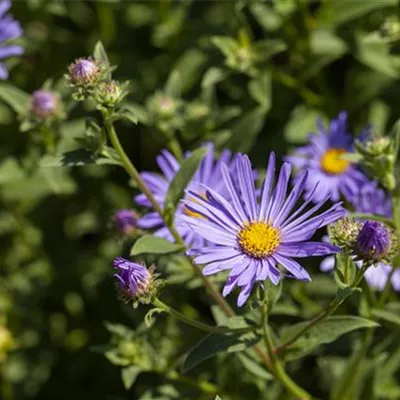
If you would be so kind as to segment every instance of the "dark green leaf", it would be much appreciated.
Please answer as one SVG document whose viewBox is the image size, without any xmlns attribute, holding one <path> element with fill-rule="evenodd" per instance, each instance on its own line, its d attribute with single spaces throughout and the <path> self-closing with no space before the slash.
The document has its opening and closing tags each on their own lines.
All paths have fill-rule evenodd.
<svg viewBox="0 0 400 400">
<path fill-rule="evenodd" d="M 141 371 L 139 367 L 135 365 L 134 365 L 121 369 L 121 377 L 124 384 L 125 389 L 127 390 L 131 388 Z"/>
<path fill-rule="evenodd" d="M 26 93 L 20 89 L 12 85 L 7 83 L 1 82 L 0 85 L 0 98 L 6 103 L 18 114 L 22 115 L 27 113 L 29 105 L 30 98 L 29 94 Z"/>
<path fill-rule="evenodd" d="M 311 328 L 298 339 L 293 345 L 289 346 L 286 352 L 286 359 L 291 360 L 299 358 L 309 353 L 322 344 L 325 344 L 333 342 L 341 336 L 352 331 L 363 328 L 369 328 L 379 326 L 376 322 L 368 319 L 355 316 L 335 316 L 333 317 L 329 317 L 321 321 Z M 280 338 L 282 343 L 286 342 L 293 337 L 310 323 L 306 321 L 294 325 L 284 330 Z"/>
<path fill-rule="evenodd" d="M 150 235 L 145 235 L 138 239 L 133 246 L 130 252 L 131 256 L 147 253 L 152 254 L 167 254 L 176 252 L 181 250 L 181 246 L 173 243 L 163 238 Z"/>
<path fill-rule="evenodd" d="M 184 362 L 183 371 L 185 373 L 200 363 L 222 352 L 229 352 L 227 353 L 239 352 L 255 345 L 260 340 L 260 336 L 252 332 L 248 332 L 243 334 L 230 334 L 226 335 L 222 334 L 209 334 L 194 347 L 188 354 Z"/>
<path fill-rule="evenodd" d="M 172 212 L 174 211 L 179 201 L 183 198 L 184 192 L 190 182 L 195 174 L 197 170 L 200 163 L 207 152 L 209 148 L 205 147 L 196 150 L 187 158 L 183 161 L 179 170 L 173 179 L 170 183 L 166 196 L 164 204 L 164 210 L 168 209 Z"/>
</svg>

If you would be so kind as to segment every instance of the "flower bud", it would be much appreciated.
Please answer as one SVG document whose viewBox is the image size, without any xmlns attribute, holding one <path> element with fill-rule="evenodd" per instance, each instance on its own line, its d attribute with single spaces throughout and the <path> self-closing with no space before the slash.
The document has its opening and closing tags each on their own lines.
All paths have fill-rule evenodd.
<svg viewBox="0 0 400 400">
<path fill-rule="evenodd" d="M 127 84 L 121 84 L 116 81 L 112 80 L 112 81 L 100 83 L 95 90 L 95 94 L 94 96 L 97 102 L 103 106 L 108 107 L 112 107 L 117 105 L 124 98 L 127 93 L 126 88 Z"/>
<path fill-rule="evenodd" d="M 338 221 L 329 227 L 329 235 L 331 239 L 332 243 L 348 249 L 352 248 L 357 239 L 359 232 L 361 228 L 361 223 L 356 220 L 348 218 L 343 218 Z"/>
<path fill-rule="evenodd" d="M 48 119 L 57 115 L 59 108 L 60 103 L 59 98 L 57 94 L 49 90 L 36 90 L 32 95 L 30 109 L 31 114 L 36 118 L 42 120 Z"/>
<path fill-rule="evenodd" d="M 138 216 L 133 210 L 129 209 L 122 209 L 117 211 L 114 215 L 113 219 L 116 229 L 121 235 L 126 236 L 132 233 L 135 229 Z"/>
<path fill-rule="evenodd" d="M 363 225 L 357 237 L 356 244 L 356 249 L 359 257 L 367 261 L 372 261 L 374 262 L 383 260 L 388 255 L 391 248 L 391 236 L 386 225 L 377 221 L 367 220 Z"/>
<path fill-rule="evenodd" d="M 78 59 L 68 67 L 68 73 L 66 77 L 69 82 L 71 86 L 90 86 L 94 84 L 99 81 L 102 76 L 102 69 L 100 65 L 92 59 L 79 58 L 81 59 Z"/>
<path fill-rule="evenodd" d="M 118 257 L 114 259 L 113 265 L 117 272 L 114 274 L 117 284 L 117 288 L 123 301 L 128 302 L 133 300 L 135 307 L 139 301 L 140 302 L 146 304 L 150 303 L 152 299 L 156 296 L 157 289 L 159 285 L 156 280 L 156 276 L 154 273 L 154 268 L 147 269 L 144 265 L 130 261 L 121 257 Z"/>
</svg>

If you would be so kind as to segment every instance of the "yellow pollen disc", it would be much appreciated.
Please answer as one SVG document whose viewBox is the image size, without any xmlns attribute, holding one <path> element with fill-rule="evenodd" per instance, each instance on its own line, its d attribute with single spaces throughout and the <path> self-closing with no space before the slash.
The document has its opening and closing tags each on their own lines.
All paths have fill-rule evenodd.
<svg viewBox="0 0 400 400">
<path fill-rule="evenodd" d="M 340 174 L 346 171 L 350 163 L 346 160 L 341 158 L 342 155 L 348 151 L 341 149 L 332 148 L 327 151 L 320 159 L 321 168 L 327 173 L 334 175 Z"/>
<path fill-rule="evenodd" d="M 183 209 L 183 213 L 188 216 L 196 218 L 205 218 L 199 213 L 195 212 L 191 210 L 186 206 L 184 206 Z M 190 200 L 197 203 L 198 201 L 199 200 L 191 196 Z M 205 194 L 199 194 L 202 198 L 206 199 Z"/>
<path fill-rule="evenodd" d="M 237 237 L 239 244 L 244 252 L 248 255 L 254 258 L 263 258 L 272 254 L 279 245 L 281 241 L 280 231 L 276 228 L 265 222 L 252 222 L 243 228 L 239 233 Z"/>
</svg>

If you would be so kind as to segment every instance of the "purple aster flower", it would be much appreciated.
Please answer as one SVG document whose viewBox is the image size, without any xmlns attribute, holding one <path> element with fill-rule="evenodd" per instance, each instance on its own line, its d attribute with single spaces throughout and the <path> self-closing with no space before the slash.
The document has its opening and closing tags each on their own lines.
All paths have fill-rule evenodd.
<svg viewBox="0 0 400 400">
<path fill-rule="evenodd" d="M 78 59 L 68 67 L 68 73 L 67 78 L 72 85 L 85 85 L 92 84 L 98 81 L 101 76 L 102 72 L 100 67 L 98 63 L 91 59 L 80 58 Z"/>
<path fill-rule="evenodd" d="M 8 45 L 6 42 L 9 40 L 21 37 L 23 33 L 22 29 L 19 23 L 13 19 L 11 15 L 7 14 L 6 13 L 11 6 L 10 0 L 0 0 L 0 60 L 13 56 L 19 55 L 23 54 L 23 49 L 21 46 L 13 45 Z M 0 62 L 0 79 L 8 79 L 8 72 L 6 67 L 4 63 Z"/>
<path fill-rule="evenodd" d="M 135 229 L 137 221 L 137 215 L 133 210 L 129 209 L 119 209 L 114 215 L 113 220 L 116 228 L 121 234 L 125 235 L 129 234 Z"/>
<path fill-rule="evenodd" d="M 207 264 L 203 271 L 204 275 L 212 275 L 224 270 L 230 270 L 228 279 L 222 293 L 225 297 L 236 287 L 242 288 L 237 303 L 240 307 L 246 302 L 255 283 L 269 279 L 276 285 L 284 275 L 301 280 L 310 281 L 310 274 L 293 258 L 325 255 L 338 252 L 339 248 L 328 243 L 310 241 L 316 230 L 337 220 L 346 213 L 338 202 L 327 210 L 315 215 L 326 202 L 320 202 L 307 211 L 305 210 L 313 195 L 313 190 L 307 199 L 298 209 L 294 210 L 296 204 L 305 189 L 308 172 L 304 173 L 288 195 L 288 187 L 292 166 L 286 162 L 281 168 L 277 182 L 273 185 L 275 170 L 275 154 L 271 153 L 265 179 L 262 185 L 260 200 L 257 199 L 250 161 L 247 156 L 239 155 L 235 158 L 236 167 L 234 172 L 237 176 L 239 187 L 235 188 L 233 172 L 224 163 L 221 168 L 223 179 L 230 196 L 228 200 L 209 187 L 205 187 L 205 195 L 201 196 L 190 190 L 184 203 L 191 212 L 200 216 L 196 218 L 190 215 L 184 215 L 183 219 L 194 232 L 216 246 L 193 248 L 187 253 L 193 257 L 196 264 Z"/>
<path fill-rule="evenodd" d="M 358 235 L 356 242 L 356 248 L 360 257 L 366 260 L 378 261 L 385 257 L 389 253 L 391 246 L 391 236 L 387 228 L 384 224 L 377 221 L 367 220 L 364 223 Z"/>
<path fill-rule="evenodd" d="M 387 194 L 383 189 L 379 188 L 376 181 L 371 182 L 367 182 L 362 186 L 357 194 L 355 194 L 351 200 L 351 202 L 354 206 L 356 212 L 363 213 L 379 215 L 383 216 L 387 218 L 392 218 L 392 209 L 390 197 Z"/>
<path fill-rule="evenodd" d="M 32 95 L 30 110 L 32 114 L 36 117 L 40 119 L 45 119 L 54 115 L 58 111 L 59 103 L 59 99 L 57 94 L 51 91 L 47 90 L 36 90 Z"/>
<path fill-rule="evenodd" d="M 214 147 L 210 142 L 206 146 L 210 148 L 200 164 L 199 168 L 188 187 L 200 196 L 204 195 L 204 185 L 212 188 L 220 194 L 229 195 L 223 181 L 221 167 L 224 162 L 233 167 L 232 156 L 230 150 L 224 150 L 216 161 Z M 152 192 L 158 203 L 163 206 L 168 189 L 170 183 L 181 166 L 172 154 L 164 149 L 156 159 L 163 176 L 152 172 L 142 172 L 141 176 Z M 188 246 L 200 246 L 204 245 L 204 239 L 187 226 L 187 224 L 181 219 L 185 215 L 191 215 L 194 217 L 199 217 L 182 204 L 179 204 L 175 214 L 175 225 L 179 233 Z M 156 229 L 154 234 L 172 241 L 174 240 L 162 219 L 157 212 L 150 212 L 139 219 L 137 223 L 138 227 L 145 229 Z M 135 197 L 136 204 L 149 208 L 153 207 L 143 193 Z"/>
<path fill-rule="evenodd" d="M 147 293 L 152 282 L 152 273 L 145 266 L 128 260 L 121 257 L 118 257 L 114 259 L 113 265 L 117 272 L 114 274 L 117 284 L 118 290 L 125 300 L 133 300 Z"/>
<path fill-rule="evenodd" d="M 310 144 L 301 147 L 296 150 L 293 155 L 286 157 L 286 161 L 292 162 L 298 173 L 309 169 L 309 177 L 306 184 L 306 188 L 305 192 L 307 197 L 313 191 L 315 184 L 319 182 L 318 190 L 314 191 L 313 198 L 313 202 L 319 202 L 329 197 L 333 201 L 338 201 L 342 195 L 349 200 L 357 193 L 361 185 L 369 179 L 355 166 L 348 161 L 340 157 L 345 153 L 352 151 L 353 145 L 353 139 L 347 131 L 347 112 L 341 112 L 337 119 L 332 120 L 328 130 L 325 129 L 321 121 L 317 119 L 318 134 L 312 134 L 309 136 Z M 299 175 L 294 180 L 300 180 Z"/>
</svg>

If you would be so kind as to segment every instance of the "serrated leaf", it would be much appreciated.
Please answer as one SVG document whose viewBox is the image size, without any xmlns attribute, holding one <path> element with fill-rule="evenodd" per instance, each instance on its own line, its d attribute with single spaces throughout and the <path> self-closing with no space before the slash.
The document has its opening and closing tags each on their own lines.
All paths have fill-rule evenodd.
<svg viewBox="0 0 400 400">
<path fill-rule="evenodd" d="M 135 365 L 134 365 L 121 369 L 121 377 L 124 384 L 125 389 L 127 390 L 131 388 L 141 371 L 139 367 Z"/>
<path fill-rule="evenodd" d="M 170 182 L 164 203 L 164 210 L 169 210 L 172 212 L 174 211 L 178 203 L 184 196 L 184 191 L 187 187 L 194 176 L 203 158 L 208 151 L 208 147 L 203 147 L 196 150 L 187 158 L 183 161 L 179 170 L 176 174 L 172 181 Z"/>
<path fill-rule="evenodd" d="M 153 254 L 168 254 L 176 252 L 183 248 L 179 245 L 175 244 L 163 238 L 150 235 L 146 235 L 139 238 L 134 244 L 129 255 L 133 256 L 146 253 Z"/>
<path fill-rule="evenodd" d="M 222 352 L 233 353 L 242 351 L 253 346 L 258 343 L 261 337 L 253 332 L 247 332 L 243 334 L 220 334 L 212 333 L 203 338 L 188 354 L 183 365 L 183 372 L 186 373 L 200 363 Z"/>
<path fill-rule="evenodd" d="M 27 113 L 30 99 L 30 95 L 18 88 L 10 84 L 1 82 L 0 85 L 0 98 L 6 103 L 18 114 L 22 115 Z"/>
<path fill-rule="evenodd" d="M 334 317 L 329 317 L 319 322 L 302 335 L 300 338 L 285 350 L 285 360 L 293 360 L 302 357 L 321 345 L 333 342 L 341 336 L 352 331 L 363 328 L 370 328 L 378 326 L 380 325 L 374 321 L 365 318 L 354 316 L 332 316 Z M 294 325 L 286 329 L 282 332 L 280 340 L 283 343 L 291 339 L 305 327 L 310 323 L 306 321 Z"/>
</svg>

